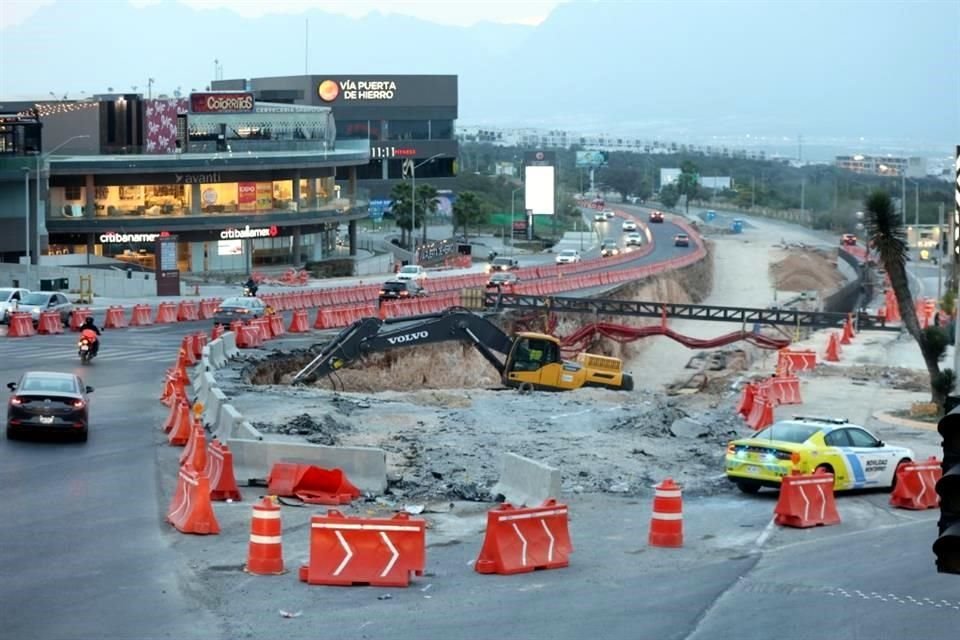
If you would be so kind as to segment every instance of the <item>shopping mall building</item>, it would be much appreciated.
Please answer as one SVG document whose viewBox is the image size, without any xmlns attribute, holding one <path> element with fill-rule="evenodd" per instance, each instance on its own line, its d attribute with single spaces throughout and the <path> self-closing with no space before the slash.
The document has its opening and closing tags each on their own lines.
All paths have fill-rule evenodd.
<svg viewBox="0 0 960 640">
<path fill-rule="evenodd" d="M 211 91 L 176 99 L 146 99 L 140 94 L 109 94 L 82 101 L 0 103 L 0 261 L 20 260 L 29 235 L 31 258 L 77 254 L 118 259 L 153 268 L 155 238 L 176 235 L 181 272 L 243 271 L 251 267 L 321 260 L 334 254 L 339 236 L 356 254 L 358 220 L 371 216 L 371 192 L 381 209 L 394 183 L 410 175 L 411 161 L 419 162 L 415 177 L 444 190 L 454 176 L 457 144 L 452 135 L 456 111 L 456 76 L 392 76 L 374 81 L 361 79 L 266 78 L 248 81 L 215 81 Z M 338 83 L 335 93 L 318 91 L 325 81 Z M 375 82 L 389 89 L 349 89 Z"/>
</svg>

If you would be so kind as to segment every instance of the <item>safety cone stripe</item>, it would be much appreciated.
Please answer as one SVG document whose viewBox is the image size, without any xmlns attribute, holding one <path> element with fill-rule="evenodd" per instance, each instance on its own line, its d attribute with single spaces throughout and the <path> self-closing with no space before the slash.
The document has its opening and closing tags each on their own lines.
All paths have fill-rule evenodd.
<svg viewBox="0 0 960 640">
<path fill-rule="evenodd" d="M 504 515 L 498 517 L 498 521 L 503 522 L 516 520 L 533 519 L 557 515 L 567 515 L 568 511 L 567 509 L 555 509 L 553 510 L 539 511 L 535 513 Z"/>
<path fill-rule="evenodd" d="M 269 545 L 277 545 L 282 543 L 282 536 L 267 536 L 255 534 L 250 534 L 250 543 Z"/>
<path fill-rule="evenodd" d="M 512 527 L 517 535 L 521 541 L 522 545 L 521 552 L 521 563 L 523 567 L 527 565 L 526 557 L 527 545 L 527 541 L 520 531 L 516 523 L 512 523 Z"/>
<path fill-rule="evenodd" d="M 355 524 L 344 524 L 334 523 L 316 522 L 312 524 L 312 528 L 340 530 L 356 530 L 417 532 L 422 531 L 420 527 L 389 525 Z"/>
<path fill-rule="evenodd" d="M 545 521 L 541 520 L 540 522 L 544 530 L 550 541 L 548 548 L 548 562 L 553 562 L 553 554 L 555 542 L 555 538 L 547 525 Z"/>
<path fill-rule="evenodd" d="M 380 575 L 381 577 L 385 577 L 392 569 L 400 555 L 390 539 L 385 532 L 381 532 L 380 535 L 382 539 L 392 553 L 392 557 Z"/>
<path fill-rule="evenodd" d="M 266 520 L 271 519 L 280 519 L 281 515 L 280 510 L 262 510 L 255 506 L 254 505 L 254 509 L 253 518 L 258 519 L 262 519 Z"/>
<path fill-rule="evenodd" d="M 833 484 L 833 477 L 825 477 L 823 478 L 812 478 L 800 480 L 794 480 L 793 483 L 795 485 L 806 485 L 829 484 Z"/>
<path fill-rule="evenodd" d="M 674 498 L 681 498 L 682 494 L 681 490 L 662 490 L 658 489 L 654 491 L 656 497 Z"/>
<path fill-rule="evenodd" d="M 653 512 L 651 516 L 655 519 L 664 520 L 682 520 L 682 513 L 673 513 Z"/>
<path fill-rule="evenodd" d="M 940 464 L 921 464 L 905 465 L 905 467 L 908 467 L 916 471 L 930 471 L 939 470 L 942 468 Z"/>
<path fill-rule="evenodd" d="M 340 543 L 345 552 L 345 557 L 333 573 L 334 576 L 339 575 L 346 567 L 353 556 L 353 552 L 339 531 L 335 531 L 335 535 Z M 319 523 L 313 523 L 315 528 Z"/>
</svg>

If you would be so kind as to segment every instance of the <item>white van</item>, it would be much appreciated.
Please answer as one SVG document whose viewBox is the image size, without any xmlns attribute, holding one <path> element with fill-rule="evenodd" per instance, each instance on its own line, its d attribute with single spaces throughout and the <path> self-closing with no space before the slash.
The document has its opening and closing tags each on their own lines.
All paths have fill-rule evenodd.
<svg viewBox="0 0 960 640">
<path fill-rule="evenodd" d="M 426 278 L 427 274 L 423 267 L 419 265 L 407 265 L 402 267 L 395 277 L 396 280 L 421 280 Z"/>
</svg>

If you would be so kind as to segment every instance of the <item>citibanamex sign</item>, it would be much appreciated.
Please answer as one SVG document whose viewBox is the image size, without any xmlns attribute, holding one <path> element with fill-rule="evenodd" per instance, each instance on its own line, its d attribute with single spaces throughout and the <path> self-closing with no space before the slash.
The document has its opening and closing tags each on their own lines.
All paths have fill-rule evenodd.
<svg viewBox="0 0 960 640">
<path fill-rule="evenodd" d="M 247 224 L 243 229 L 226 229 L 220 232 L 220 238 L 225 240 L 275 237 L 279 235 L 279 230 L 277 226 L 273 225 L 269 227 L 256 228 L 252 228 Z"/>
<path fill-rule="evenodd" d="M 137 243 L 154 242 L 159 237 L 165 237 L 169 235 L 168 232 L 152 233 L 126 233 L 108 232 L 100 235 L 99 240 L 101 244 L 129 243 Z"/>
<path fill-rule="evenodd" d="M 195 113 L 251 112 L 254 110 L 254 98 L 252 93 L 244 92 L 236 93 L 193 93 L 190 97 L 191 111 Z"/>
</svg>

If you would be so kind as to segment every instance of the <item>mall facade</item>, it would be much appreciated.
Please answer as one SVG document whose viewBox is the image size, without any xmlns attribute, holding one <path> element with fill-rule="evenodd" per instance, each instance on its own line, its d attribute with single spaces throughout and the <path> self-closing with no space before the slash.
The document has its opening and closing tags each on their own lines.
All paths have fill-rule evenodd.
<svg viewBox="0 0 960 640">
<path fill-rule="evenodd" d="M 332 256 L 341 237 L 355 255 L 357 221 L 368 216 L 369 196 L 358 180 L 372 159 L 367 139 L 337 139 L 335 118 L 329 106 L 261 102 L 249 91 L 212 91 L 175 99 L 145 99 L 139 94 L 100 95 L 88 100 L 0 104 L 0 260 L 18 261 L 29 237 L 32 262 L 67 262 L 65 254 L 84 254 L 88 263 L 111 257 L 153 270 L 155 240 L 162 236 L 176 236 L 181 272 L 237 271 L 277 264 L 299 264 Z"/>
<path fill-rule="evenodd" d="M 214 80 L 210 88 L 222 91 L 250 91 L 257 100 L 275 104 L 285 104 L 317 108 L 324 107 L 332 109 L 338 142 L 369 142 L 370 162 L 357 169 L 358 185 L 369 193 L 375 208 L 383 205 L 396 183 L 414 176 L 418 183 L 429 183 L 441 193 L 440 210 L 448 213 L 457 172 L 458 143 L 455 137 L 455 124 L 458 113 L 458 77 L 454 75 L 302 75 L 293 76 Z M 351 169 L 344 167 L 337 170 L 336 179 L 344 180 Z"/>
</svg>

